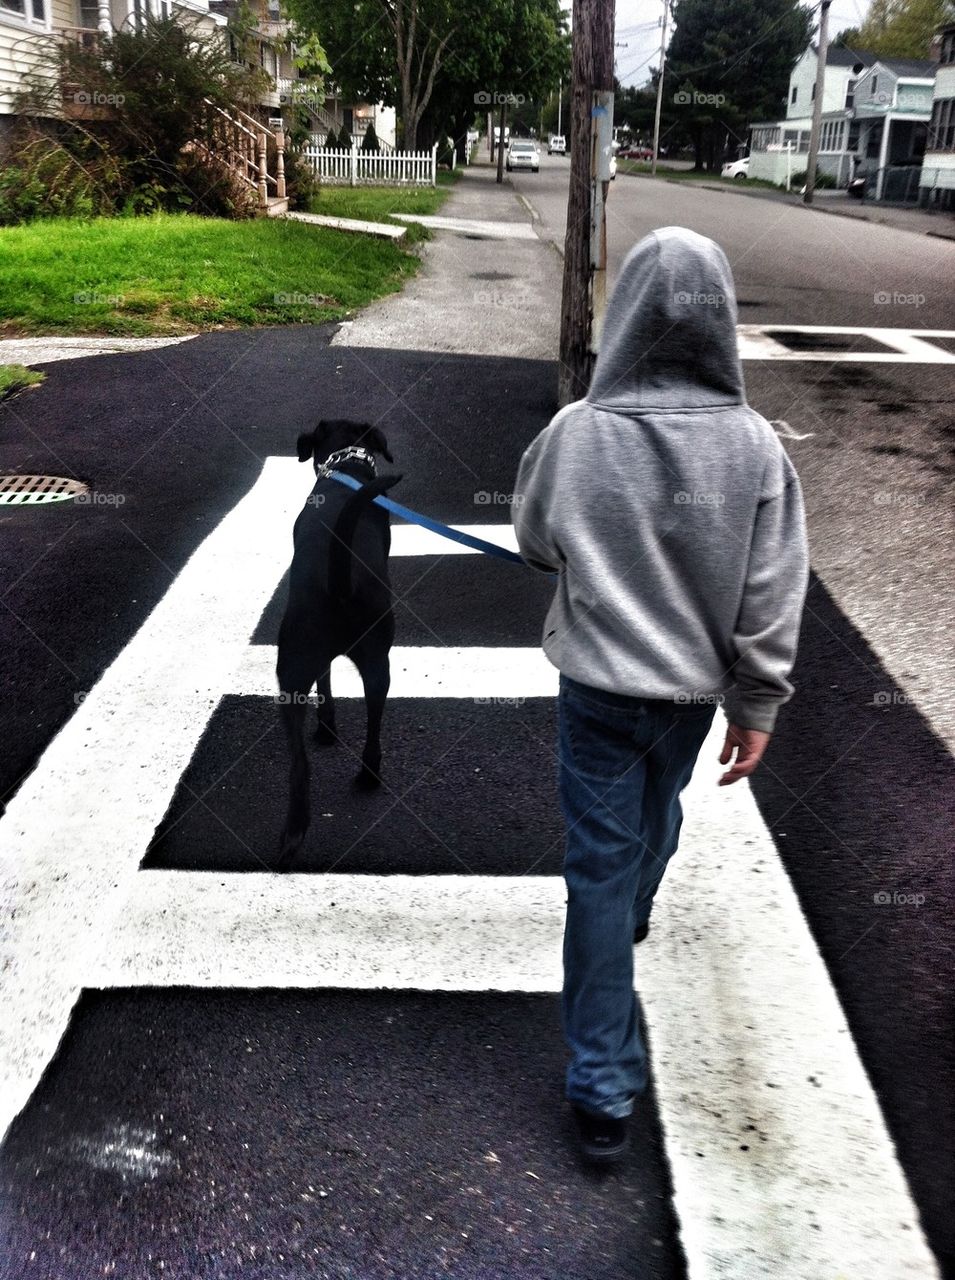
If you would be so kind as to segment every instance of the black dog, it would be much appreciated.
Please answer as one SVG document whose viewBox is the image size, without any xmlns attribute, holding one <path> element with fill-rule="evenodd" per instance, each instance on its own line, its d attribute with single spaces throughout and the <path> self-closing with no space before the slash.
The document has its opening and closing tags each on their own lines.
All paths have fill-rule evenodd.
<svg viewBox="0 0 955 1280">
<path fill-rule="evenodd" d="M 286 867 L 301 845 L 310 822 L 310 771 L 304 736 L 308 694 L 316 683 L 319 697 L 316 742 L 332 746 L 337 740 L 329 671 L 334 658 L 344 654 L 354 662 L 362 678 L 367 712 L 367 735 L 356 783 L 365 790 L 380 786 L 380 726 L 390 682 L 389 653 L 395 634 L 388 566 L 391 536 L 389 514 L 372 500 L 402 478 L 398 475 L 376 478 L 375 453 L 393 462 L 382 431 L 366 424 L 339 420 L 320 422 L 314 431 L 299 436 L 297 446 L 299 462 L 313 458 L 317 481 L 294 525 L 294 553 L 291 566 L 288 603 L 279 634 L 277 670 L 281 713 L 291 752 L 289 810 L 280 848 L 279 869 Z M 362 481 L 362 488 L 355 492 L 326 474 L 333 469 Z"/>
</svg>

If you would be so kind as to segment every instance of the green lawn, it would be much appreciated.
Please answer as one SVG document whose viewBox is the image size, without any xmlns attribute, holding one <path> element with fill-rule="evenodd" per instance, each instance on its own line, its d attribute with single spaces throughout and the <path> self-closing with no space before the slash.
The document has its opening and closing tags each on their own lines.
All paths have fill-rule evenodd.
<svg viewBox="0 0 955 1280">
<path fill-rule="evenodd" d="M 316 323 L 343 318 L 378 297 L 396 291 L 417 269 L 419 259 L 405 248 L 378 239 L 277 219 L 237 222 L 186 215 L 161 215 L 139 218 L 56 219 L 0 229 L 0 329 L 8 336 L 27 333 L 172 334 L 212 328 L 265 324 Z M 432 207 L 445 192 L 341 191 L 393 206 L 397 196 Z"/>
<path fill-rule="evenodd" d="M 323 186 L 310 205 L 311 211 L 317 214 L 363 219 L 373 221 L 386 221 L 395 214 L 412 214 L 429 215 L 437 213 L 449 194 L 457 174 L 445 170 L 438 173 L 437 187 L 401 188 L 397 187 Z"/>
<path fill-rule="evenodd" d="M 41 384 L 45 379 L 45 373 L 30 369 L 20 364 L 0 365 L 0 401 L 5 399 L 28 387 Z"/>
</svg>

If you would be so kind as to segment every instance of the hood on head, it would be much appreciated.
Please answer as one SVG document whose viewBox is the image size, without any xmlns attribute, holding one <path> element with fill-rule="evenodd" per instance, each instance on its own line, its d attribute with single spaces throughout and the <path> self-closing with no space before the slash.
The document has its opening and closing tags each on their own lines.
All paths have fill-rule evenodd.
<svg viewBox="0 0 955 1280">
<path fill-rule="evenodd" d="M 724 252 L 715 242 L 679 226 L 655 230 L 634 246 L 626 258 L 608 304 L 600 350 L 586 401 L 622 413 L 655 408 L 701 408 L 746 402 L 736 334 L 737 309 L 732 274 Z"/>
</svg>

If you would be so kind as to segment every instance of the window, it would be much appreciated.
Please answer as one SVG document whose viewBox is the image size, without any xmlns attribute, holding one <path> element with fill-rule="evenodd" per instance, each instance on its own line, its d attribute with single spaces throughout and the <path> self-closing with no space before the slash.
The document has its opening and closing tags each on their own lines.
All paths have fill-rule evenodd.
<svg viewBox="0 0 955 1280">
<path fill-rule="evenodd" d="M 793 86 L 791 92 L 791 98 L 790 100 L 792 105 L 795 105 L 797 101 L 798 90 L 798 86 Z"/>
<path fill-rule="evenodd" d="M 766 152 L 771 145 L 778 145 L 779 141 L 779 129 L 775 126 L 765 126 L 753 130 L 753 134 L 752 151 Z"/>
<path fill-rule="evenodd" d="M 846 88 L 845 107 L 848 110 L 853 108 L 854 104 L 855 88 L 857 83 L 855 79 L 848 80 Z"/>
<path fill-rule="evenodd" d="M 98 27 L 98 21 L 99 17 L 97 0 L 80 0 L 79 7 L 79 26 L 84 29 L 93 30 Z"/>
<path fill-rule="evenodd" d="M 840 152 L 843 147 L 844 127 L 845 123 L 843 119 L 825 121 L 822 123 L 820 139 L 820 152 Z"/>
<path fill-rule="evenodd" d="M 870 97 L 875 97 L 878 87 L 878 76 L 873 74 L 870 84 Z"/>
<path fill-rule="evenodd" d="M 46 19 L 44 0 L 0 0 L 0 15 L 10 16 L 38 24 L 44 24 Z"/>
<path fill-rule="evenodd" d="M 860 134 L 860 121 L 854 120 L 849 122 L 849 129 L 846 150 L 850 152 L 856 151 L 858 147 Z"/>
<path fill-rule="evenodd" d="M 815 102 L 816 94 L 816 82 L 814 81 L 812 86 L 811 95 L 811 101 Z"/>
<path fill-rule="evenodd" d="M 932 116 L 929 127 L 927 150 L 932 151 L 955 151 L 955 98 L 936 100 L 933 106 Z"/>
<path fill-rule="evenodd" d="M 945 65 L 955 63 L 955 29 L 946 33 L 942 40 L 940 54 L 940 64 Z"/>
</svg>

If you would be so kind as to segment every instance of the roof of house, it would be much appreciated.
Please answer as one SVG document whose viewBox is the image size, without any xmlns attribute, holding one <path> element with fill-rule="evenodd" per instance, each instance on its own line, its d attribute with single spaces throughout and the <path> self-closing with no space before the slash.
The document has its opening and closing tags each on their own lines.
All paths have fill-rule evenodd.
<svg viewBox="0 0 955 1280">
<path fill-rule="evenodd" d="M 928 60 L 903 59 L 887 58 L 878 58 L 879 63 L 898 76 L 919 78 L 934 79 L 938 68 L 938 63 Z"/>
<path fill-rule="evenodd" d="M 872 66 L 875 62 L 880 60 L 878 55 L 865 51 L 853 49 L 845 45 L 833 43 L 828 46 L 826 62 L 828 66 L 852 67 L 861 63 L 866 68 Z"/>
</svg>

